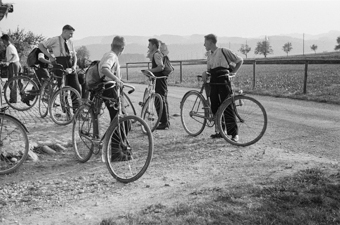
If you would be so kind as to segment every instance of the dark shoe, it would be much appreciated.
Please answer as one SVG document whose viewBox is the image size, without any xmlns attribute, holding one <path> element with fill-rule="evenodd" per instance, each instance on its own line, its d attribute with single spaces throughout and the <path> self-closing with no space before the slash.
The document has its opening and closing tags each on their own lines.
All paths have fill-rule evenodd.
<svg viewBox="0 0 340 225">
<path fill-rule="evenodd" d="M 17 103 L 17 101 L 11 99 L 10 98 L 9 103 Z"/>
<path fill-rule="evenodd" d="M 114 152 L 116 153 L 112 153 L 111 158 L 111 162 L 116 162 L 127 161 L 131 160 L 131 156 L 130 154 L 126 154 L 122 152 Z"/>
<path fill-rule="evenodd" d="M 27 99 L 22 99 L 21 101 L 26 104 L 26 105 L 31 106 L 29 100 Z"/>
<path fill-rule="evenodd" d="M 210 137 L 213 139 L 222 138 L 222 135 L 219 133 L 214 133 L 216 134 L 212 134 Z"/>
<path fill-rule="evenodd" d="M 164 130 L 170 127 L 169 126 L 167 123 L 160 123 L 157 127 L 156 129 L 159 130 Z"/>
</svg>

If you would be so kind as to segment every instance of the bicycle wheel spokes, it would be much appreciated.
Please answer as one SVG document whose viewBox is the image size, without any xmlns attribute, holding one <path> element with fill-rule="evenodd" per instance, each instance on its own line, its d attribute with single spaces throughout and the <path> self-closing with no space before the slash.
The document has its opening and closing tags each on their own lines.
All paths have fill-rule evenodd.
<svg viewBox="0 0 340 225">
<path fill-rule="evenodd" d="M 85 162 L 89 160 L 93 152 L 94 148 L 99 146 L 94 146 L 94 139 L 96 135 L 92 132 L 94 131 L 93 126 L 94 115 L 93 112 L 88 105 L 84 105 L 79 108 L 76 114 L 73 122 L 72 137 L 73 149 L 74 149 L 77 160 L 81 162 Z"/>
<path fill-rule="evenodd" d="M 153 152 L 153 140 L 151 131 L 145 121 L 138 117 L 134 116 L 127 116 L 120 119 L 119 123 L 113 123 L 109 128 L 106 135 L 103 147 L 104 147 L 105 161 L 111 175 L 119 181 L 125 183 L 132 182 L 140 178 L 144 174 L 150 163 Z"/>
<path fill-rule="evenodd" d="M 4 97 L 7 104 L 14 109 L 21 111 L 24 111 L 29 109 L 32 108 L 35 104 L 38 98 L 37 97 L 39 94 L 39 89 L 37 85 L 34 81 L 27 77 L 23 76 L 17 76 L 19 77 L 15 77 L 8 80 L 4 88 Z M 24 103 L 27 102 L 28 104 Z"/>
<path fill-rule="evenodd" d="M 80 104 L 81 97 L 79 93 L 74 88 L 70 87 L 63 87 L 63 88 L 56 92 L 53 96 L 51 101 L 49 105 L 50 114 L 52 119 L 56 124 L 61 125 L 66 125 L 72 122 L 73 117 Z"/>
<path fill-rule="evenodd" d="M 49 99 L 51 95 L 52 89 L 52 85 L 51 85 L 47 82 L 45 82 L 42 86 L 40 91 L 39 100 L 39 113 L 42 118 L 46 117 L 46 116 L 48 113 L 48 105 Z"/>
<path fill-rule="evenodd" d="M 19 122 L 12 118 L 2 114 L 0 117 L 0 174 L 7 174 L 12 172 L 19 168 L 23 164 L 26 159 L 28 155 L 29 146 L 28 139 L 26 132 L 23 127 Z"/>
<path fill-rule="evenodd" d="M 206 116 L 207 115 L 209 114 L 205 111 L 207 111 L 207 107 L 205 105 L 203 96 L 197 92 L 189 92 L 182 98 L 180 109 L 181 107 L 181 121 L 183 126 L 185 130 L 189 135 L 196 136 L 200 134 L 203 131 L 207 121 Z"/>
<path fill-rule="evenodd" d="M 267 115 L 265 110 L 263 106 L 256 100 L 250 97 L 240 95 L 242 96 L 235 96 L 234 104 L 230 101 L 226 104 L 222 105 L 218 113 L 220 119 L 218 119 L 218 123 L 220 130 L 224 130 L 222 136 L 230 143 L 236 145 L 243 146 L 247 146 L 256 143 L 264 134 L 266 130 L 267 126 Z M 238 133 L 239 139 L 237 142 L 232 140 L 232 136 Z"/>
<path fill-rule="evenodd" d="M 160 121 L 163 111 L 163 102 L 162 97 L 158 94 L 152 94 L 148 99 L 144 105 L 142 109 L 142 117 L 148 125 L 150 128 L 152 132 L 156 129 Z"/>
</svg>

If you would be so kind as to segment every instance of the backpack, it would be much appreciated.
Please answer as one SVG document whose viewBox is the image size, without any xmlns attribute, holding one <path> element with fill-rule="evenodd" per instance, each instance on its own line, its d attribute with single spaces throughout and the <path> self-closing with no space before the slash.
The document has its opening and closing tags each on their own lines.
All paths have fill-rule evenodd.
<svg viewBox="0 0 340 225">
<path fill-rule="evenodd" d="M 168 76 L 170 74 L 174 71 L 174 68 L 171 63 L 168 56 L 166 55 L 164 56 L 163 57 L 163 63 L 165 67 L 164 68 L 163 72 L 162 72 L 164 76 Z"/>
<path fill-rule="evenodd" d="M 95 87 L 97 84 L 101 82 L 101 79 L 99 75 L 99 71 L 98 69 L 99 63 L 100 61 L 98 60 L 96 60 L 92 62 L 87 70 L 86 69 L 85 76 L 85 80 L 87 89 L 91 89 Z"/>
<path fill-rule="evenodd" d="M 38 52 L 39 48 L 34 48 L 29 54 L 27 57 L 27 64 L 30 68 L 31 67 L 35 65 L 38 64 L 39 60 L 38 62 Z"/>
</svg>

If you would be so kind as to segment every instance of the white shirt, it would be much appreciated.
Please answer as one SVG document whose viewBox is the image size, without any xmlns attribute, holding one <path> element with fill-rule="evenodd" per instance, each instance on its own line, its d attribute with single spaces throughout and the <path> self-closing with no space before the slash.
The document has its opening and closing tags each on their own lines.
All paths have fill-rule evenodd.
<svg viewBox="0 0 340 225">
<path fill-rule="evenodd" d="M 230 66 L 235 67 L 238 62 L 242 61 L 242 58 L 238 56 L 234 53 L 228 49 L 222 48 L 218 48 L 213 52 L 208 52 L 207 65 L 208 72 L 211 68 L 212 69 L 219 67 L 229 68 Z M 225 58 L 224 54 L 222 52 L 222 49 L 226 56 Z M 226 59 L 227 56 L 228 60 L 228 61 Z"/>
<path fill-rule="evenodd" d="M 118 59 L 118 56 L 112 51 L 109 52 L 104 54 L 98 66 L 99 74 L 100 77 L 102 78 L 104 75 L 101 71 L 102 68 L 108 68 L 114 75 L 120 79 L 121 79 L 120 67 Z M 109 81 L 110 79 L 106 77 L 105 76 L 104 80 Z"/>
<path fill-rule="evenodd" d="M 64 45 L 65 40 L 60 36 L 56 36 L 48 39 L 42 42 L 42 44 L 45 48 L 50 49 L 51 49 L 55 57 L 66 56 L 66 51 Z M 70 39 L 66 41 L 66 43 L 71 57 L 74 57 L 76 54 L 72 41 Z M 60 45 L 61 42 L 61 47 Z"/>
<path fill-rule="evenodd" d="M 6 61 L 10 63 L 17 62 L 19 62 L 19 56 L 17 50 L 14 45 L 10 43 L 7 47 L 6 50 Z M 12 60 L 12 58 L 14 54 L 14 58 Z M 12 61 L 9 61 L 10 60 Z"/>
</svg>

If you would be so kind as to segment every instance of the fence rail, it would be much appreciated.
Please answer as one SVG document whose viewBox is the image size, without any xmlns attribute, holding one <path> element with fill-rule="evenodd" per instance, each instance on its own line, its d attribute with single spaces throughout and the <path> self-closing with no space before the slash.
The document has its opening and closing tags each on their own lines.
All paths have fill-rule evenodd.
<svg viewBox="0 0 340 225">
<path fill-rule="evenodd" d="M 255 89 L 256 79 L 256 65 L 259 64 L 274 64 L 272 65 L 279 64 L 304 64 L 305 66 L 304 70 L 304 74 L 303 93 L 306 94 L 307 90 L 308 67 L 309 64 L 340 64 L 340 59 L 321 59 L 305 58 L 300 59 L 244 59 L 244 64 L 253 64 L 253 75 L 252 88 Z M 180 70 L 180 84 L 183 80 L 183 65 L 197 65 L 206 64 L 207 61 L 204 59 L 199 59 L 195 60 L 177 60 L 171 61 L 174 65 L 179 64 Z M 127 81 L 129 77 L 128 72 L 129 68 L 136 67 L 141 67 L 141 65 L 147 65 L 148 68 L 150 68 L 150 62 L 133 62 L 129 63 L 126 63 L 126 71 Z"/>
</svg>

